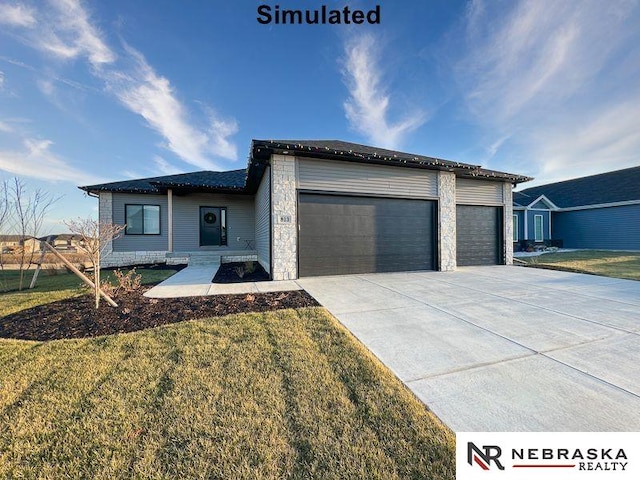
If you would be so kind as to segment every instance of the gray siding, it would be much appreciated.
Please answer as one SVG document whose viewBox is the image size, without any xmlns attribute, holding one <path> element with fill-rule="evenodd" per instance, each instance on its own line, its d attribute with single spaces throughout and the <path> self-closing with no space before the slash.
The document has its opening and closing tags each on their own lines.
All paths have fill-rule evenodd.
<svg viewBox="0 0 640 480">
<path fill-rule="evenodd" d="M 298 158 L 297 163 L 298 189 L 332 192 L 357 193 L 384 196 L 414 198 L 437 198 L 437 172 L 418 169 L 359 164 L 358 163 Z"/>
<path fill-rule="evenodd" d="M 640 250 L 640 205 L 623 206 L 564 212 L 554 212 L 552 219 L 553 238 L 563 240 L 563 246 L 569 248 Z"/>
<path fill-rule="evenodd" d="M 183 196 L 179 196 L 174 193 L 173 198 L 174 240 L 174 252 L 184 251 L 213 250 L 242 250 L 247 249 L 245 240 L 250 240 L 255 248 L 255 224 L 254 201 L 253 196 L 237 195 L 203 194 L 190 194 Z M 227 233 L 228 245 L 224 247 L 199 247 L 199 210 L 200 206 L 219 207 L 227 207 Z"/>
<path fill-rule="evenodd" d="M 498 206 L 503 204 L 503 198 L 502 183 L 490 181 L 461 178 L 456 178 L 456 203 L 468 205 L 494 205 Z"/>
<path fill-rule="evenodd" d="M 268 273 L 270 273 L 270 241 L 271 237 L 270 224 L 270 168 L 267 166 L 255 197 L 255 245 L 259 262 Z"/>
<path fill-rule="evenodd" d="M 113 193 L 112 197 L 113 201 L 113 222 L 116 224 L 125 224 L 125 204 L 156 205 L 160 205 L 160 235 L 128 235 L 124 234 L 119 238 L 113 241 L 113 251 L 117 252 L 140 251 L 166 251 L 168 243 L 167 197 L 162 195 L 135 194 Z"/>
</svg>

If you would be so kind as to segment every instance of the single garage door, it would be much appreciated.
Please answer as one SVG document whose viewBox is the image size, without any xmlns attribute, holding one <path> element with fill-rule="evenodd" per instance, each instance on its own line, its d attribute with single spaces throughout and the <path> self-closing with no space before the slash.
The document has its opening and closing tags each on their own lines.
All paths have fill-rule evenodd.
<svg viewBox="0 0 640 480">
<path fill-rule="evenodd" d="M 416 200 L 308 194 L 300 193 L 299 198 L 299 276 L 426 270 L 434 269 L 434 234 L 435 202 L 426 200 Z"/>
<path fill-rule="evenodd" d="M 457 205 L 456 216 L 457 240 L 457 266 L 480 265 L 493 265 L 502 263 L 502 207 L 461 205 Z"/>
</svg>

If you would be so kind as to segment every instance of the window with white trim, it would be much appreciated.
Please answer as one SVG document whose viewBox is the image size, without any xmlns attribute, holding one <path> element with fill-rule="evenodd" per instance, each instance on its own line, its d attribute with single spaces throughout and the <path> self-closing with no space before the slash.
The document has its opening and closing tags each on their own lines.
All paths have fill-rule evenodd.
<svg viewBox="0 0 640 480">
<path fill-rule="evenodd" d="M 518 215 L 514 214 L 513 217 L 513 242 L 517 242 L 518 240 L 518 232 L 519 226 Z"/>
<path fill-rule="evenodd" d="M 125 233 L 129 235 L 160 235 L 160 205 L 149 205 L 125 204 L 125 220 L 126 226 Z"/>
<path fill-rule="evenodd" d="M 541 242 L 544 240 L 543 223 L 543 215 L 534 215 L 534 220 L 535 242 Z"/>
</svg>

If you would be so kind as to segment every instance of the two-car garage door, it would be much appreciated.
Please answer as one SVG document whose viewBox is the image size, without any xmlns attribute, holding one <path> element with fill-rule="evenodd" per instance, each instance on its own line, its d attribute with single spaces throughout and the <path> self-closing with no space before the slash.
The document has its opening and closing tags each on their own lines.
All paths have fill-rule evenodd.
<svg viewBox="0 0 640 480">
<path fill-rule="evenodd" d="M 433 270 L 435 265 L 435 201 L 422 200 L 300 193 L 298 206 L 299 224 L 299 276 L 425 270 Z"/>
</svg>

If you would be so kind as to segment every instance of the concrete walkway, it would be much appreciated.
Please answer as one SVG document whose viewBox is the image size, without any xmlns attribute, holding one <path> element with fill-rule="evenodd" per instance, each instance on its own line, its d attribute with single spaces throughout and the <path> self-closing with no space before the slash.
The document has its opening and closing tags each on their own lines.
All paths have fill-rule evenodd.
<svg viewBox="0 0 640 480">
<path fill-rule="evenodd" d="M 640 282 L 538 269 L 498 266 L 461 268 L 455 272 L 420 272 L 307 278 L 297 281 L 349 329 L 454 431 L 640 431 Z"/>
<path fill-rule="evenodd" d="M 145 296 L 153 298 L 170 298 L 226 294 L 234 294 L 255 293 L 299 290 L 303 289 L 294 281 L 282 281 L 248 282 L 229 284 L 213 284 L 212 280 L 221 264 L 205 264 L 188 266 L 146 292 Z"/>
</svg>

